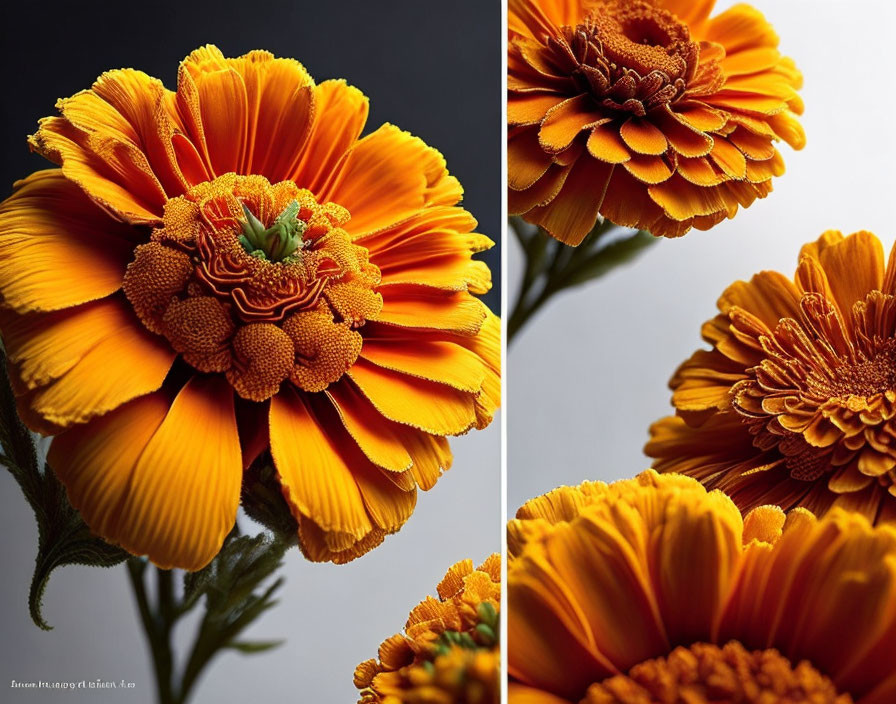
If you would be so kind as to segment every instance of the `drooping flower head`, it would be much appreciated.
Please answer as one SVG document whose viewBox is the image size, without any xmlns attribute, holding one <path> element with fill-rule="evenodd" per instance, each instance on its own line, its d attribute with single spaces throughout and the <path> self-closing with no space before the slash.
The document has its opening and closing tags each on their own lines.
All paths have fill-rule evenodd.
<svg viewBox="0 0 896 704">
<path fill-rule="evenodd" d="M 720 314 L 703 325 L 702 336 L 713 348 L 696 352 L 677 370 L 670 383 L 676 415 L 654 423 L 646 450 L 659 471 L 680 472 L 697 478 L 708 487 L 724 490 L 744 512 L 758 505 L 803 506 L 819 515 L 835 505 L 862 512 L 871 522 L 896 522 L 896 248 L 885 265 L 883 248 L 873 233 L 861 232 L 845 237 L 831 230 L 803 248 L 794 280 L 769 270 L 729 286 L 718 301 Z"/>
<path fill-rule="evenodd" d="M 452 566 L 437 588 L 439 598 L 428 597 L 411 611 L 404 634 L 396 634 L 381 644 L 378 658 L 365 661 L 356 668 L 354 681 L 361 694 L 358 704 L 500 704 L 500 680 L 499 618 L 501 561 L 499 554 L 494 554 L 475 570 L 472 561 L 466 560 Z"/>
<path fill-rule="evenodd" d="M 21 182 L 0 208 L 0 324 L 22 417 L 32 429 L 54 436 L 49 460 L 92 530 L 159 565 L 198 569 L 212 559 L 235 520 L 244 468 L 268 451 L 299 532 L 300 546 L 310 559 L 344 562 L 366 552 L 402 526 L 414 509 L 417 487 L 429 489 L 452 460 L 445 437 L 488 425 L 498 402 L 499 322 L 475 296 L 490 288 L 490 272 L 470 255 L 493 245 L 459 203 L 463 191 L 437 151 L 389 124 L 360 139 L 367 115 L 367 98 L 340 80 L 316 84 L 300 64 L 259 50 L 231 60 L 209 45 L 190 54 L 180 66 L 176 93 L 137 70 L 108 71 L 88 90 L 59 102 L 60 116 L 43 119 L 30 144 L 61 168 L 38 172 Z"/>
<path fill-rule="evenodd" d="M 758 507 L 744 518 L 731 500 L 719 491 L 709 492 L 695 480 L 681 475 L 659 475 L 650 470 L 631 480 L 559 488 L 524 505 L 508 528 L 508 656 L 510 704 L 708 704 L 715 702 L 750 704 L 883 704 L 896 700 L 896 679 L 892 666 L 896 637 L 896 527 L 872 527 L 862 515 L 838 509 L 819 519 L 803 508 L 786 513 L 774 506 Z"/>
<path fill-rule="evenodd" d="M 792 60 L 779 54 L 777 34 L 757 10 L 741 3 L 712 18 L 713 0 L 510 0 L 508 76 L 508 142 L 509 209 L 567 244 L 578 245 L 600 216 L 618 225 L 647 230 L 658 236 L 677 237 L 694 227 L 706 230 L 772 191 L 771 177 L 783 174 L 785 165 L 774 143 L 781 139 L 799 150 L 806 140 L 796 117 L 803 110 L 797 91 L 802 79 Z"/>
</svg>

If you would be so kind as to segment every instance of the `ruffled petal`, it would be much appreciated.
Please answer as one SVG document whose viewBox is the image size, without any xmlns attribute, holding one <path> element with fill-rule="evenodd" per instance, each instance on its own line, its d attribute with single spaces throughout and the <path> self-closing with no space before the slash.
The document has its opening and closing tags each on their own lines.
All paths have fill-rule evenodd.
<svg viewBox="0 0 896 704">
<path fill-rule="evenodd" d="M 0 290 L 4 304 L 20 312 L 61 309 L 108 296 L 120 288 L 126 267 L 133 254 L 135 232 L 129 227 L 114 221 L 90 201 L 76 185 L 65 178 L 60 170 L 38 171 L 17 184 L 14 194 L 0 205 Z"/>
</svg>

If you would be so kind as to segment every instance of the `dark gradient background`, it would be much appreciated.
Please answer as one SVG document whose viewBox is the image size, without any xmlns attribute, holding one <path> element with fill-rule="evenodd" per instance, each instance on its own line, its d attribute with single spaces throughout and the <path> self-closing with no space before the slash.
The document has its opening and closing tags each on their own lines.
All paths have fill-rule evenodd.
<svg viewBox="0 0 896 704">
<path fill-rule="evenodd" d="M 450 170 L 465 187 L 465 205 L 480 222 L 479 230 L 498 242 L 500 230 L 501 45 L 499 0 L 457 0 L 447 3 L 406 0 L 319 2 L 232 1 L 164 2 L 49 2 L 3 3 L 0 12 L 0 74 L 4 83 L 0 103 L 0 199 L 9 195 L 14 180 L 50 164 L 29 152 L 25 140 L 41 116 L 54 114 L 54 101 L 88 87 L 103 70 L 132 66 L 158 78 L 173 89 L 180 60 L 199 45 L 214 42 L 228 57 L 261 48 L 300 60 L 315 79 L 344 78 L 371 98 L 368 132 L 387 120 L 417 135 L 444 154 Z M 369 555 L 343 567 L 305 563 L 295 550 L 288 555 L 281 603 L 248 632 L 248 639 L 287 639 L 286 645 L 261 656 L 226 654 L 214 662 L 199 685 L 195 702 L 285 701 L 295 704 L 341 704 L 356 701 L 351 672 L 359 661 L 375 656 L 380 641 L 401 629 L 411 607 L 430 593 L 451 563 L 469 556 L 478 562 L 500 547 L 500 464 L 498 420 L 488 429 L 453 441 L 455 465 L 434 490 L 419 496 L 417 510 L 403 530 Z M 0 702 L 85 704 L 153 701 L 153 682 L 124 569 L 65 567 L 52 577 L 45 600 L 45 615 L 56 630 L 45 634 L 30 623 L 25 604 L 37 540 L 33 517 L 8 473 L 0 470 Z M 128 680 L 136 683 L 134 690 L 80 692 L 11 690 L 10 680 Z M 496 285 L 486 300 L 494 311 L 499 308 L 499 246 L 486 254 Z M 183 650 L 192 635 L 188 627 L 176 635 Z"/>
</svg>

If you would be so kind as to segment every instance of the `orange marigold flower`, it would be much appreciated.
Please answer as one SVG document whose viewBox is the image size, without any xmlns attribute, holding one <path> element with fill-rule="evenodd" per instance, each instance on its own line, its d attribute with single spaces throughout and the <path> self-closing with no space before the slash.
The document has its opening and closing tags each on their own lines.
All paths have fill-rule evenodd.
<svg viewBox="0 0 896 704">
<path fill-rule="evenodd" d="M 791 59 L 780 56 L 776 32 L 756 9 L 741 3 L 712 18 L 714 0 L 510 0 L 508 72 L 509 174 L 509 210 L 544 228 L 554 237 L 570 245 L 579 244 L 601 215 L 617 225 L 647 230 L 657 236 L 677 237 L 694 227 L 706 230 L 772 191 L 771 179 L 784 173 L 784 162 L 774 143 L 780 139 L 800 150 L 806 139 L 796 116 L 804 110 L 797 92 L 802 78 Z"/>
<path fill-rule="evenodd" d="M 717 303 L 721 313 L 703 325 L 702 336 L 713 348 L 696 352 L 677 370 L 670 383 L 676 415 L 654 423 L 646 450 L 658 471 L 687 473 L 711 488 L 724 490 L 744 512 L 760 505 L 804 506 L 819 516 L 835 505 L 862 512 L 872 522 L 896 522 L 896 248 L 885 267 L 883 246 L 873 234 L 861 231 L 848 237 L 832 231 L 803 247 L 794 280 L 769 270 L 728 287 Z"/>
<path fill-rule="evenodd" d="M 299 527 L 299 545 L 310 560 L 346 562 L 371 549 L 403 525 L 414 509 L 417 488 L 430 489 L 452 460 L 445 437 L 488 425 L 499 401 L 499 322 L 476 296 L 490 288 L 490 271 L 471 255 L 493 245 L 458 204 L 463 191 L 437 151 L 389 124 L 360 139 L 368 113 L 367 98 L 341 80 L 315 83 L 299 63 L 258 50 L 231 60 L 209 45 L 193 52 L 181 63 L 176 93 L 138 70 L 105 72 L 92 87 L 58 103 L 60 116 L 43 119 L 30 145 L 62 168 L 33 173 L 0 207 L 0 328 L 11 365 L 20 414 L 30 428 L 55 437 L 49 456 L 74 505 L 97 534 L 165 567 L 200 568 L 212 559 L 235 520 L 244 468 L 269 449 L 283 493 Z"/>
<path fill-rule="evenodd" d="M 508 611 L 509 704 L 708 704 L 716 702 L 751 704 L 886 704 L 896 701 L 896 679 L 892 667 L 896 636 L 896 527 L 871 525 L 861 514 L 836 509 L 820 519 L 801 507 L 786 513 L 773 505 L 755 509 L 744 518 L 729 497 L 682 475 L 659 475 L 650 469 L 634 479 L 608 485 L 599 482 L 559 488 L 524 505 L 509 526 Z"/>
<path fill-rule="evenodd" d="M 411 612 L 403 634 L 397 634 L 384 641 L 379 648 L 379 658 L 365 661 L 356 668 L 353 681 L 361 693 L 359 704 L 498 704 L 500 700 L 500 680 L 499 617 L 501 560 L 499 554 L 493 554 L 475 570 L 471 560 L 465 560 L 452 566 L 437 588 L 439 599 L 428 597 Z"/>
</svg>

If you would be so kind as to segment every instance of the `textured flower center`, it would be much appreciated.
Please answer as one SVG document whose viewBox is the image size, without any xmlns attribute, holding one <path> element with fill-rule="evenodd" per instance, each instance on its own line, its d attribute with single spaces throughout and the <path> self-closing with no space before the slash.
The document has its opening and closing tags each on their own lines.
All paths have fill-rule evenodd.
<svg viewBox="0 0 896 704">
<path fill-rule="evenodd" d="M 547 40 L 553 60 L 562 70 L 572 76 L 581 90 L 591 94 L 603 107 L 640 116 L 657 107 L 674 101 L 681 96 L 696 73 L 699 56 L 699 44 L 690 41 L 689 29 L 672 14 L 646 2 L 603 2 L 577 27 L 564 27 L 560 36 Z"/>
<path fill-rule="evenodd" d="M 896 391 L 896 340 L 890 339 L 883 342 L 878 348 L 871 350 L 871 358 L 866 358 L 862 353 L 856 359 L 842 359 L 836 367 L 812 371 L 807 379 L 807 392 L 829 398 L 846 398 L 853 396 L 866 398 L 879 394 Z"/>
<path fill-rule="evenodd" d="M 774 649 L 749 651 L 740 643 L 733 641 L 722 647 L 709 644 L 700 644 L 677 648 L 667 657 L 646 661 L 635 666 L 627 674 L 615 676 L 590 687 L 581 704 L 645 704 L 649 702 L 661 702 L 665 704 L 700 704 L 704 703 L 753 704 L 851 704 L 852 698 L 847 694 L 839 694 L 830 680 L 804 661 L 794 665 Z"/>
<path fill-rule="evenodd" d="M 732 407 L 745 418 L 754 434 L 754 444 L 763 449 L 778 446 L 793 478 L 812 482 L 826 473 L 855 465 L 851 485 L 868 484 L 862 477 L 876 477 L 882 486 L 896 486 L 896 309 L 894 297 L 874 291 L 852 308 L 850 321 L 844 321 L 836 307 L 821 294 L 807 293 L 801 301 L 801 319 L 783 318 L 770 335 L 747 314 L 735 311 L 731 322 L 738 333 L 754 339 L 766 354 L 761 363 L 749 371 L 752 377 L 732 387 Z"/>
<path fill-rule="evenodd" d="M 146 328 L 165 337 L 186 362 L 201 372 L 224 374 L 240 396 L 257 402 L 271 397 L 285 380 L 306 391 L 321 391 L 341 377 L 359 355 L 362 340 L 357 328 L 379 313 L 383 301 L 375 289 L 381 277 L 378 269 L 369 263 L 367 250 L 354 244 L 343 228 L 350 214 L 335 203 L 318 204 L 311 193 L 288 181 L 272 185 L 263 177 L 226 174 L 166 203 L 162 226 L 153 231 L 150 242 L 139 246 L 125 276 L 124 292 Z"/>
</svg>

